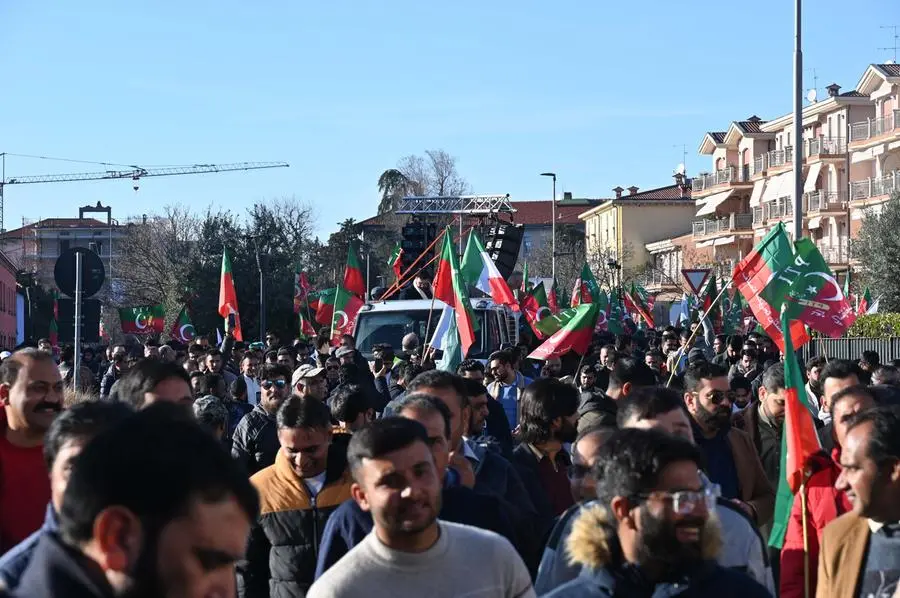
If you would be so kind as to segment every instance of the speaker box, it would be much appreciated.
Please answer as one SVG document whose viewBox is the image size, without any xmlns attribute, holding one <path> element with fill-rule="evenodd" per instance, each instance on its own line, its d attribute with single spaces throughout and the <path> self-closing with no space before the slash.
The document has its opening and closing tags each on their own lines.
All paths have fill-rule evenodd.
<svg viewBox="0 0 900 598">
<path fill-rule="evenodd" d="M 83 299 L 82 304 L 82 316 L 81 341 L 87 343 L 95 343 L 100 341 L 99 334 L 99 327 L 101 307 L 101 302 L 97 299 Z M 61 297 L 58 301 L 58 337 L 60 343 L 72 343 L 74 339 L 75 316 L 74 311 L 74 299 Z"/>
<path fill-rule="evenodd" d="M 523 238 L 524 230 L 522 225 L 502 224 L 496 224 L 489 229 L 487 242 L 485 248 L 488 254 L 494 262 L 503 278 L 507 280 L 512 273 L 518 260 L 519 253 Z"/>
</svg>

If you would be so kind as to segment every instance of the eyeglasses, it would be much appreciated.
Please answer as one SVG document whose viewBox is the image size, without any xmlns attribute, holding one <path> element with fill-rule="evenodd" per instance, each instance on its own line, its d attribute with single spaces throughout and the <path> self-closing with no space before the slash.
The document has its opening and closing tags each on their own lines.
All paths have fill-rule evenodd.
<svg viewBox="0 0 900 598">
<path fill-rule="evenodd" d="M 636 502 L 646 501 L 654 498 L 659 499 L 672 504 L 672 508 L 675 513 L 679 515 L 687 515 L 692 513 L 702 505 L 708 511 L 715 508 L 717 498 L 720 496 L 721 492 L 718 485 L 713 485 L 698 491 L 680 491 L 672 493 L 663 491 L 658 491 L 650 493 L 633 495 L 632 499 Z"/>
<path fill-rule="evenodd" d="M 267 390 L 271 390 L 273 386 L 279 389 L 284 389 L 288 383 L 282 379 L 277 380 L 265 380 L 260 383 L 261 387 Z"/>
</svg>

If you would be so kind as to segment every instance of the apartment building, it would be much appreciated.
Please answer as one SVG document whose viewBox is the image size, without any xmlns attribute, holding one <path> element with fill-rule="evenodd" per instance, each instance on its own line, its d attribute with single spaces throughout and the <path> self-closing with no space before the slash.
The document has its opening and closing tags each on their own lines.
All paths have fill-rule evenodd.
<svg viewBox="0 0 900 598">
<path fill-rule="evenodd" d="M 118 248 L 120 242 L 127 233 L 128 227 L 111 218 L 111 208 L 102 206 L 98 202 L 97 206 L 86 206 L 79 208 L 79 218 L 46 218 L 38 220 L 23 220 L 22 227 L 0 233 L 0 250 L 9 259 L 16 269 L 33 272 L 37 281 L 47 288 L 54 288 L 54 267 L 57 259 L 66 250 L 76 247 L 89 248 L 98 254 L 106 269 L 107 287 L 115 265 L 115 259 L 119 257 Z M 96 211 L 106 215 L 105 221 L 88 216 Z"/>
<path fill-rule="evenodd" d="M 578 218 L 584 222 L 586 250 L 588 256 L 600 253 L 607 253 L 615 257 L 624 269 L 640 268 L 651 260 L 646 244 L 678 236 L 690 231 L 691 223 L 695 211 L 689 184 L 683 175 L 677 174 L 675 184 L 643 191 L 634 186 L 624 189 L 620 187 L 613 189 L 615 196 L 601 201 L 598 205 L 580 214 Z"/>
<path fill-rule="evenodd" d="M 731 123 L 727 130 L 707 132 L 700 143 L 699 154 L 711 156 L 712 170 L 698 175 L 692 180 L 697 209 L 692 234 L 697 249 L 711 249 L 714 262 L 726 269 L 733 267 L 776 222 L 784 222 L 792 231 L 794 178 L 793 163 L 799 152 L 803 160 L 803 232 L 812 238 L 835 272 L 846 271 L 852 262 L 849 252 L 849 238 L 858 232 L 866 208 L 876 208 L 900 188 L 900 64 L 874 64 L 869 66 L 855 89 L 843 93 L 836 83 L 827 87 L 827 97 L 809 104 L 802 110 L 802 140 L 793 139 L 793 114 L 788 114 L 767 122 L 756 116 Z"/>
</svg>

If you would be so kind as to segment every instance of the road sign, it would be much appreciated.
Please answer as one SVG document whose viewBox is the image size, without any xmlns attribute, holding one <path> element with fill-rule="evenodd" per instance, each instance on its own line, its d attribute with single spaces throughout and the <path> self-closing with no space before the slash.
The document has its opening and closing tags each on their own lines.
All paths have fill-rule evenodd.
<svg viewBox="0 0 900 598">
<path fill-rule="evenodd" d="M 74 299 L 76 290 L 76 254 L 81 252 L 82 288 L 82 297 L 87 298 L 93 296 L 101 289 L 105 278 L 105 268 L 99 256 L 88 248 L 76 247 L 64 251 L 56 261 L 54 269 L 54 279 L 60 291 Z"/>
<path fill-rule="evenodd" d="M 682 269 L 681 271 L 683 276 L 694 293 L 696 295 L 700 295 L 704 285 L 708 278 L 711 271 L 710 269 Z"/>
</svg>

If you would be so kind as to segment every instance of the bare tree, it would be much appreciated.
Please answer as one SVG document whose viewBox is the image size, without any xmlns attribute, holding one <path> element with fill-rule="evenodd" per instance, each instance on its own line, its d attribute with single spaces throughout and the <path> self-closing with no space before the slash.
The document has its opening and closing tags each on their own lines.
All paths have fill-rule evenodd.
<svg viewBox="0 0 900 598">
<path fill-rule="evenodd" d="M 471 192 L 471 188 L 467 182 L 459 173 L 456 167 L 456 159 L 444 150 L 427 150 L 424 156 L 410 155 L 403 158 L 399 161 L 397 169 L 407 181 L 406 193 L 410 195 L 453 196 L 466 194 Z"/>
</svg>

